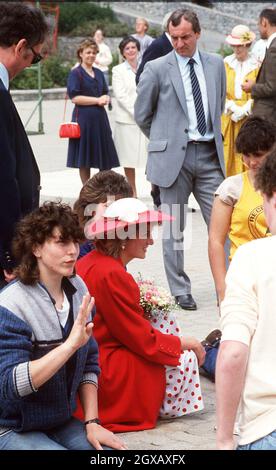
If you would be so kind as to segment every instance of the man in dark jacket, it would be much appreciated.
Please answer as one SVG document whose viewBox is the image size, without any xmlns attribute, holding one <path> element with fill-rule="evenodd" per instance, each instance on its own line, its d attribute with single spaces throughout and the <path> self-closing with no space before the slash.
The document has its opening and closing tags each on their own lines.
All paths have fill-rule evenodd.
<svg viewBox="0 0 276 470">
<path fill-rule="evenodd" d="M 249 80 L 244 83 L 242 87 L 244 91 L 248 93 L 251 92 L 251 95 L 254 100 L 253 108 L 252 110 L 253 114 L 260 116 L 276 124 L 276 9 L 265 9 L 260 13 L 259 22 L 259 28 L 261 39 L 267 39 L 267 48 L 264 60 L 257 76 L 256 83 L 252 80 Z"/>
<path fill-rule="evenodd" d="M 147 62 L 156 59 L 165 55 L 169 53 L 173 48 L 171 42 L 170 37 L 167 31 L 167 21 L 170 16 L 171 12 L 170 12 L 165 15 L 162 25 L 164 31 L 162 35 L 155 39 L 148 47 L 144 53 L 139 67 L 137 71 L 136 78 L 136 84 L 138 84 L 141 75 Z"/>
<path fill-rule="evenodd" d="M 136 74 L 136 84 L 138 85 L 140 77 L 142 73 L 147 62 L 158 58 L 163 56 L 169 53 L 173 48 L 170 38 L 169 34 L 167 31 L 167 22 L 172 12 L 168 12 L 165 16 L 163 20 L 162 25 L 164 31 L 162 35 L 154 40 L 146 50 L 143 55 L 141 62 Z M 156 207 L 159 207 L 161 204 L 159 186 L 152 184 L 151 197 L 152 195 L 153 202 Z"/>
<path fill-rule="evenodd" d="M 0 289 L 5 284 L 5 280 L 12 278 L 12 273 L 15 263 L 12 257 L 10 246 L 16 223 L 23 216 L 39 205 L 40 177 L 39 170 L 24 128 L 9 92 L 9 81 L 25 68 L 39 61 L 42 57 L 40 53 L 48 31 L 48 27 L 43 13 L 37 8 L 20 3 L 6 2 L 0 2 L 0 140 L 1 144 L 0 149 Z"/>
</svg>

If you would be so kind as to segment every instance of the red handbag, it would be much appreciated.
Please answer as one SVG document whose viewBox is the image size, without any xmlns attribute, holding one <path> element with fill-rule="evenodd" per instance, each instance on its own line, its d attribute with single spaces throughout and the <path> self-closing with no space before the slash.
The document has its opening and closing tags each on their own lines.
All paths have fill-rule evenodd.
<svg viewBox="0 0 276 470">
<path fill-rule="evenodd" d="M 59 137 L 62 138 L 80 138 L 81 134 L 80 129 L 78 122 L 70 122 L 66 123 L 62 123 L 60 126 L 59 131 Z"/>
<path fill-rule="evenodd" d="M 76 139 L 81 137 L 81 131 L 79 123 L 77 122 L 78 114 L 78 110 L 77 108 L 76 115 L 76 122 L 64 122 L 60 125 L 59 132 L 59 137 L 62 138 L 72 138 Z M 64 112 L 63 121 L 65 121 L 66 108 L 67 104 L 68 95 L 66 95 L 65 100 Z"/>
</svg>

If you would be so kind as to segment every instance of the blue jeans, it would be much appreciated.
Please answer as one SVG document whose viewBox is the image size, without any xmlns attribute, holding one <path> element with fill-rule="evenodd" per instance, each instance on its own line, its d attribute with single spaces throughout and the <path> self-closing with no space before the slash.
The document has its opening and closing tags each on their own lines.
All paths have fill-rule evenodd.
<svg viewBox="0 0 276 470">
<path fill-rule="evenodd" d="M 251 443 L 245 445 L 241 445 L 237 447 L 237 450 L 276 450 L 276 430 L 273 431 L 273 432 Z"/>
<path fill-rule="evenodd" d="M 219 346 L 215 347 L 213 347 L 205 346 L 206 356 L 205 355 L 205 360 L 202 366 L 202 367 L 210 376 L 213 380 L 215 377 L 215 373 L 216 363 Z"/>
<path fill-rule="evenodd" d="M 85 429 L 84 425 L 79 420 L 72 418 L 67 423 L 47 431 L 47 432 L 34 431 L 18 433 L 13 431 L 10 431 L 0 436 L 0 450 L 95 450 L 93 446 L 87 441 Z"/>
</svg>

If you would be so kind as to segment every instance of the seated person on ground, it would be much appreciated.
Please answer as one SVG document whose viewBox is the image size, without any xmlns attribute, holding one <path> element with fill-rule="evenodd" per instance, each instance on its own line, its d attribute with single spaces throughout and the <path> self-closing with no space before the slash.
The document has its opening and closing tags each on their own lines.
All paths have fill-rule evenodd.
<svg viewBox="0 0 276 470">
<path fill-rule="evenodd" d="M 76 217 L 69 205 L 48 202 L 25 217 L 18 225 L 14 241 L 14 255 L 18 263 L 15 273 L 17 278 L 1 291 L 0 296 L 0 450 L 85 450 L 101 449 L 106 446 L 118 449 L 124 448 L 124 444 L 118 438 L 98 424 L 97 385 L 99 372 L 98 357 L 98 347 L 92 332 L 91 311 L 94 304 L 82 279 L 74 274 L 74 268 L 79 252 L 79 240 L 83 234 Z M 84 409 L 84 424 L 72 417 L 76 404 L 77 391 Z"/>
</svg>

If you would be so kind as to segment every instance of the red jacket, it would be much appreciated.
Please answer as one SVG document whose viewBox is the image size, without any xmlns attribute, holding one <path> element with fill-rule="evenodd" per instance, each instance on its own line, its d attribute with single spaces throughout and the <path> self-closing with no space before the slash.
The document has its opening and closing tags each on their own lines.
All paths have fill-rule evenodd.
<svg viewBox="0 0 276 470">
<path fill-rule="evenodd" d="M 181 352 L 180 339 L 176 336 L 164 334 L 153 328 L 148 320 L 143 317 L 143 310 L 139 304 L 139 289 L 131 274 L 126 271 L 121 261 L 112 257 L 103 255 L 95 250 L 81 259 L 77 263 L 77 272 L 84 280 L 91 294 L 95 299 L 97 312 L 94 321 L 93 331 L 99 346 L 101 371 L 98 394 L 99 400 L 99 416 L 104 426 L 113 431 L 120 432 L 142 430 L 155 427 L 166 386 L 164 365 L 177 366 Z M 80 409 L 77 414 L 80 418 Z"/>
</svg>

